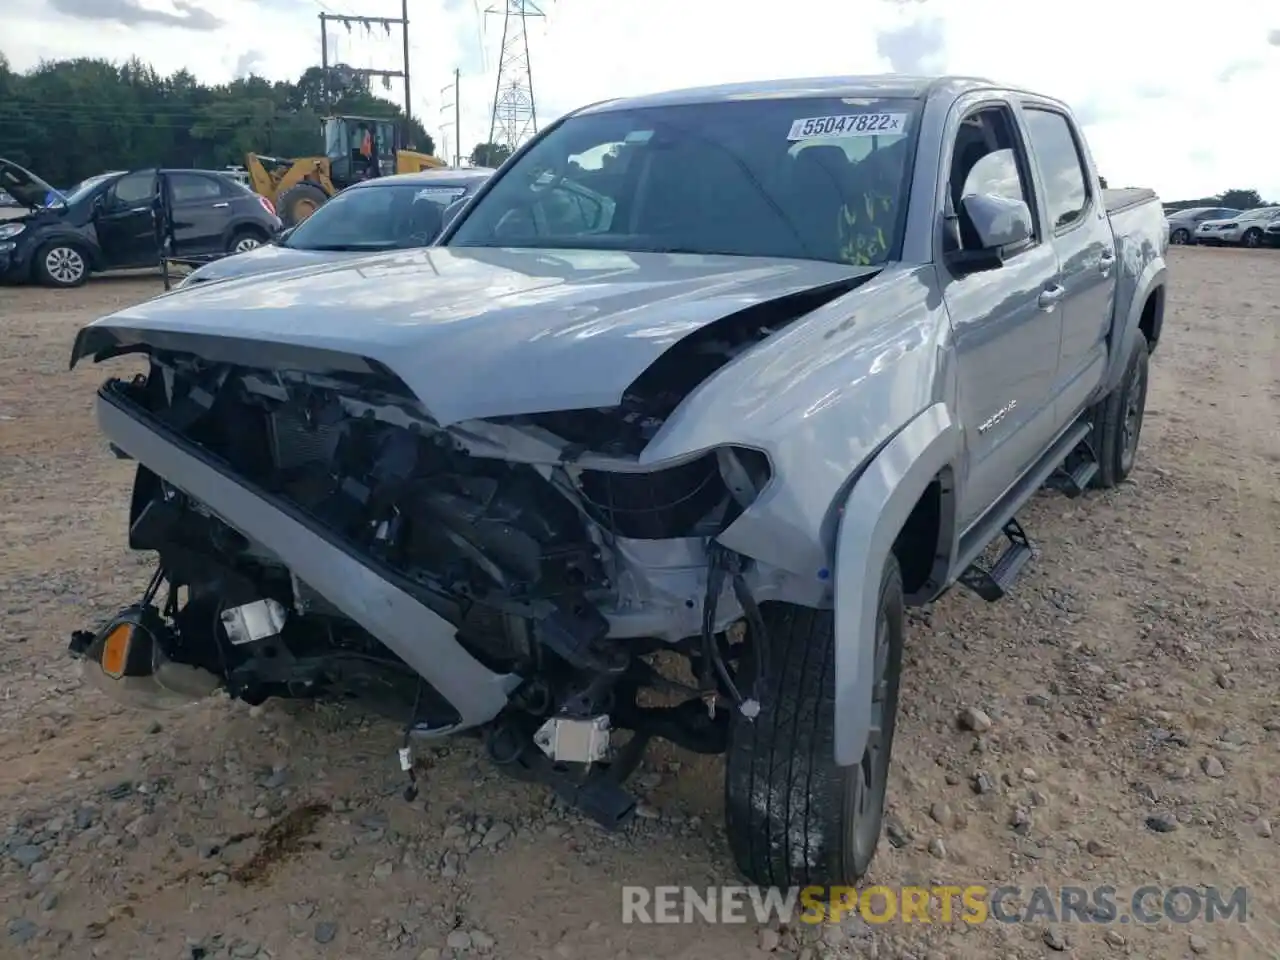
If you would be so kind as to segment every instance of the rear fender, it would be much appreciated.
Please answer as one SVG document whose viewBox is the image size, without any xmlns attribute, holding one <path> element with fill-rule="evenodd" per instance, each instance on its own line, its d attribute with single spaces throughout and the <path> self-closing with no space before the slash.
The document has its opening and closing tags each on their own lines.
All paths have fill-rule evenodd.
<svg viewBox="0 0 1280 960">
<path fill-rule="evenodd" d="M 870 720 L 877 609 L 883 569 L 896 540 L 918 500 L 940 472 L 957 461 L 962 442 L 959 429 L 944 403 L 937 403 L 924 410 L 889 442 L 865 468 L 850 491 L 842 509 L 836 537 L 834 613 L 835 647 L 835 760 L 840 767 L 859 763 L 865 749 Z"/>
<path fill-rule="evenodd" d="M 1144 307 L 1152 292 L 1165 285 L 1166 268 L 1162 258 L 1149 262 L 1134 284 L 1134 293 L 1123 316 L 1118 311 L 1115 319 L 1116 328 L 1113 333 L 1111 350 L 1101 395 L 1107 395 L 1118 386 L 1124 375 L 1135 339 L 1141 335 L 1140 324 Z M 1157 309 L 1163 311 L 1163 303 L 1158 303 Z"/>
</svg>

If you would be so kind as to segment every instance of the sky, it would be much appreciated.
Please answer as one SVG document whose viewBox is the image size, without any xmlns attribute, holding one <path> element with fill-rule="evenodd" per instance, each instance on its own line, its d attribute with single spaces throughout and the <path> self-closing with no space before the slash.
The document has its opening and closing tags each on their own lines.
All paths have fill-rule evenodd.
<svg viewBox="0 0 1280 960">
<path fill-rule="evenodd" d="M 755 79 L 892 72 L 978 75 L 1062 98 L 1076 110 L 1101 171 L 1113 186 L 1152 186 L 1167 200 L 1213 195 L 1230 188 L 1251 188 L 1280 201 L 1280 125 L 1270 120 L 1265 90 L 1280 91 L 1280 4 L 1258 0 L 1216 0 L 1212 4 L 1087 0 L 800 0 L 756 4 L 735 0 L 535 0 L 546 16 L 528 21 L 537 116 L 542 124 L 586 102 L 680 87 Z M 320 59 L 320 12 L 399 17 L 401 0 L 0 0 L 0 49 L 18 70 L 45 60 L 94 55 L 120 61 L 135 54 L 165 74 L 184 67 L 209 84 L 253 72 L 271 79 L 292 79 Z M 502 29 L 503 0 L 408 0 L 413 110 L 437 140 L 438 153 L 454 149 L 452 71 L 460 70 L 462 155 L 488 137 Z M 401 41 L 397 35 L 351 33 L 330 27 L 330 59 L 361 67 L 400 69 Z M 401 99 L 401 80 L 385 96 Z"/>
</svg>

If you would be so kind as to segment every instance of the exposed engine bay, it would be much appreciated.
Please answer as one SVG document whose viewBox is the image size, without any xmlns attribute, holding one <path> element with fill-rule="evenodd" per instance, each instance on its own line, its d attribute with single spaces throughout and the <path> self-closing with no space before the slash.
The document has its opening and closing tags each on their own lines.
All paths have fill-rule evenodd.
<svg viewBox="0 0 1280 960">
<path fill-rule="evenodd" d="M 728 550 L 713 539 L 745 511 L 771 480 L 769 459 L 758 450 L 727 446 L 659 466 L 641 466 L 637 457 L 685 395 L 714 370 L 771 332 L 746 310 L 735 325 L 710 325 L 646 371 L 616 408 L 477 420 L 441 429 L 395 376 L 259 368 L 207 361 L 190 353 L 152 350 L 149 375 L 106 383 L 99 397 L 299 516 L 376 574 L 394 582 L 454 627 L 458 643 L 491 672 L 510 678 L 508 708 L 484 729 L 492 759 L 522 775 L 542 778 L 607 825 L 627 819 L 632 804 L 618 785 L 654 735 L 704 753 L 724 750 L 730 711 L 754 717 L 764 662 L 759 604 L 787 594 L 789 574 Z M 346 697 L 407 724 L 401 764 L 412 777 L 409 741 L 467 727 L 449 700 L 361 623 L 304 580 L 241 523 L 239 528 L 145 465 L 139 464 L 130 511 L 129 546 L 157 553 L 158 570 L 142 601 L 97 633 L 79 633 L 72 648 L 121 678 L 185 669 L 253 704 L 272 697 Z M 692 683 L 660 675 L 647 656 L 661 649 L 687 657 Z M 111 652 L 112 637 L 127 636 L 146 653 Z M 674 706 L 641 706 L 641 690 L 657 691 Z M 621 752 L 610 743 L 616 729 L 634 731 Z"/>
</svg>

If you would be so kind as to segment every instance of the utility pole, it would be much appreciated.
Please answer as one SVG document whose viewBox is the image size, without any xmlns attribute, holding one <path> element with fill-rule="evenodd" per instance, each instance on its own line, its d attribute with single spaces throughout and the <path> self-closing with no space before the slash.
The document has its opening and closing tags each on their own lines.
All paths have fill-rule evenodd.
<svg viewBox="0 0 1280 960">
<path fill-rule="evenodd" d="M 443 113 L 452 107 L 454 116 L 452 121 L 445 120 L 441 124 L 442 129 L 452 126 L 455 144 L 454 159 L 454 168 L 461 167 L 460 158 L 461 143 L 460 128 L 460 101 L 459 88 L 460 70 L 455 67 L 453 83 L 445 86 L 440 91 L 443 102 L 439 112 Z M 446 94 L 451 91 L 453 97 L 452 101 L 445 100 Z"/>
<path fill-rule="evenodd" d="M 485 15 L 501 14 L 504 19 L 503 34 L 488 142 L 504 144 L 514 152 L 524 141 L 537 132 L 536 106 L 534 97 L 527 32 L 527 19 L 546 16 L 533 0 L 506 0 L 502 9 L 488 8 Z"/>
<path fill-rule="evenodd" d="M 386 70 L 343 66 L 341 71 L 355 76 L 380 77 L 388 81 L 393 78 L 404 78 L 404 115 L 407 122 L 411 117 L 411 104 L 409 62 L 409 43 L 407 10 L 408 0 L 402 0 L 402 18 L 371 17 L 323 13 L 319 14 L 322 43 L 322 78 L 326 104 L 330 103 L 330 69 L 328 61 L 327 26 L 329 22 L 340 23 L 350 32 L 353 24 L 360 25 L 370 32 L 374 26 L 380 26 L 389 34 L 393 26 L 399 26 L 403 32 L 403 70 Z"/>
<path fill-rule="evenodd" d="M 403 69 L 405 112 L 406 126 L 411 117 L 410 66 L 410 45 L 408 29 L 409 23 L 407 14 L 408 10 L 408 0 L 402 0 L 402 14 L 400 22 L 402 27 L 403 49 Z"/>
</svg>

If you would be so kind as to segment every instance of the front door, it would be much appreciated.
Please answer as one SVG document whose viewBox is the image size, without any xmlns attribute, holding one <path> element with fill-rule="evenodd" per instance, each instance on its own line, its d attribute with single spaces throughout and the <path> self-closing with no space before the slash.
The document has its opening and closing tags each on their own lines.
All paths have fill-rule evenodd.
<svg viewBox="0 0 1280 960">
<path fill-rule="evenodd" d="M 1022 113 L 1032 154 L 1036 162 L 1053 245 L 1057 251 L 1065 293 L 1061 309 L 1062 335 L 1058 373 L 1059 417 L 1064 423 L 1074 418 L 1087 404 L 1105 373 L 1116 290 L 1116 247 L 1104 202 L 1090 175 L 1085 150 L 1067 115 L 1049 106 L 1024 101 Z"/>
<path fill-rule="evenodd" d="M 154 169 L 126 174 L 119 178 L 105 190 L 94 220 L 104 268 L 130 268 L 156 265 L 159 261 L 159 251 L 156 235 L 153 207 L 156 196 L 157 178 Z"/>
<path fill-rule="evenodd" d="M 958 404 L 966 442 L 966 463 L 958 513 L 962 531 L 974 524 L 1035 461 L 1056 433 L 1053 386 L 1056 377 L 1061 321 L 1056 299 L 1061 293 L 1057 253 L 1045 233 L 1024 144 L 1008 103 L 980 103 L 959 111 L 965 122 L 955 124 L 951 145 L 949 195 L 953 205 L 959 207 L 965 195 L 987 194 L 1023 200 L 1033 212 L 1034 235 L 1023 247 L 1007 253 L 1004 264 L 998 269 L 961 276 L 951 275 L 942 262 L 944 299 L 952 322 L 956 350 Z"/>
</svg>

